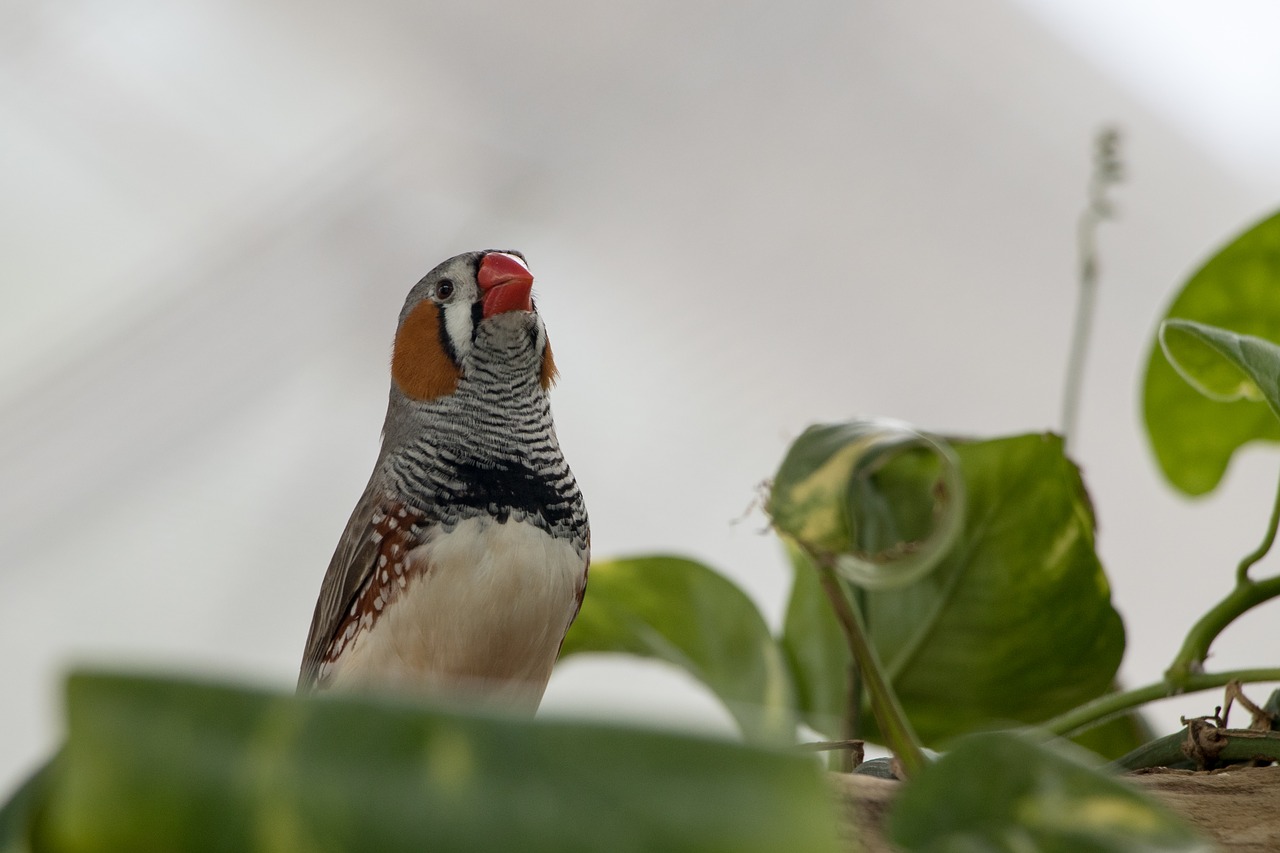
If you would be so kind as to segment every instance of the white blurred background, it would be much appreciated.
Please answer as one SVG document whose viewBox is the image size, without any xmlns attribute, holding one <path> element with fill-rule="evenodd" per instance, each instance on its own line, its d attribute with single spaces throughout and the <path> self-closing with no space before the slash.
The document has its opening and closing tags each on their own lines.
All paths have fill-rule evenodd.
<svg viewBox="0 0 1280 853">
<path fill-rule="evenodd" d="M 1100 545 L 1130 637 L 1122 677 L 1143 684 L 1160 675 L 1192 620 L 1228 587 L 1235 561 L 1261 538 L 1280 461 L 1273 447 L 1242 453 L 1217 494 L 1191 503 L 1160 481 L 1138 420 L 1137 387 L 1154 324 L 1177 284 L 1223 239 L 1280 204 L 1280 7 L 1265 0 L 1074 0 L 715 2 L 258 1 L 1 1 L 0 42 L 0 788 L 6 788 L 57 743 L 60 676 L 72 662 L 126 662 L 223 674 L 290 689 L 323 570 L 377 452 L 393 323 L 406 290 L 437 261 L 474 247 L 519 247 L 529 256 L 563 378 L 553 398 L 561 440 L 589 502 L 597 558 L 663 550 L 697 555 L 739 580 L 776 624 L 790 578 L 758 511 L 738 523 L 791 440 L 812 420 L 889 415 L 942 431 L 996 435 L 1055 427 L 1075 295 L 1075 221 L 1084 203 L 1093 133 L 1110 121 L 1122 127 L 1129 179 L 1114 194 L 1122 218 L 1102 231 L 1102 287 L 1076 451 L 1101 517 Z M 603 659 L 569 661 L 553 678 L 543 710 L 725 730 L 728 716 L 690 681 L 661 667 Z M 1232 628 L 1217 643 L 1213 669 L 1278 664 L 1274 606 Z M 1218 698 L 1206 693 L 1157 706 L 1157 723 L 1211 710 Z"/>
</svg>

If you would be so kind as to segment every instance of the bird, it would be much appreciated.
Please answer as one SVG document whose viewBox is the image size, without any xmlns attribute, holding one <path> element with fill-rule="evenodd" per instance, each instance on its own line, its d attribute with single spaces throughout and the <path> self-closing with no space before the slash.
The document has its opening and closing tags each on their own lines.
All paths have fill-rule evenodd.
<svg viewBox="0 0 1280 853">
<path fill-rule="evenodd" d="M 522 253 L 508 250 L 483 250 L 458 255 L 439 264 L 411 288 L 399 316 L 391 356 L 391 386 L 380 451 L 367 486 L 352 513 L 325 573 L 304 650 L 297 692 L 370 691 L 417 695 L 530 714 L 537 710 L 566 633 L 583 603 L 590 561 L 590 530 L 583 497 L 558 443 L 548 396 L 558 374 L 543 322 L 532 299 L 533 277 Z"/>
</svg>

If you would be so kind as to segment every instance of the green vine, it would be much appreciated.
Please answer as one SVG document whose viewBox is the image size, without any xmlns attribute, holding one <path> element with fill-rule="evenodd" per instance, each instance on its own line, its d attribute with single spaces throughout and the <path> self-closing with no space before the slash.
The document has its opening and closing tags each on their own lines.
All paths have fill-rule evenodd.
<svg viewBox="0 0 1280 853">
<path fill-rule="evenodd" d="M 1181 648 L 1165 674 L 1165 682 L 1171 690 L 1171 695 L 1184 689 L 1193 675 L 1201 672 L 1212 642 L 1233 621 L 1250 609 L 1280 595 L 1280 575 L 1257 582 L 1249 576 L 1249 569 L 1268 553 L 1274 542 L 1280 522 L 1280 485 L 1278 488 L 1266 534 L 1260 546 L 1242 559 L 1237 568 L 1235 587 L 1219 602 L 1200 618 L 1190 630 Z"/>
<path fill-rule="evenodd" d="M 873 715 L 887 745 L 897 757 L 905 776 L 910 777 L 924 768 L 928 762 L 920 742 L 896 695 L 884 674 L 884 669 L 868 636 L 860 611 L 852 597 L 848 584 L 837 573 L 831 560 L 815 553 L 803 544 L 799 543 L 818 572 L 821 584 L 845 638 L 860 680 L 867 690 Z M 845 710 L 844 729 L 848 738 L 856 735 L 859 706 L 854 673 L 850 670 L 850 699 Z"/>
<path fill-rule="evenodd" d="M 1280 681 L 1280 668 L 1258 668 L 1215 673 L 1199 673 L 1189 675 L 1181 689 L 1173 689 L 1165 679 L 1142 687 L 1102 696 L 1047 721 L 1039 727 L 1059 736 L 1073 736 L 1102 723 L 1124 712 L 1148 703 L 1181 694 L 1187 694 L 1225 687 L 1231 680 L 1248 683 Z"/>
</svg>

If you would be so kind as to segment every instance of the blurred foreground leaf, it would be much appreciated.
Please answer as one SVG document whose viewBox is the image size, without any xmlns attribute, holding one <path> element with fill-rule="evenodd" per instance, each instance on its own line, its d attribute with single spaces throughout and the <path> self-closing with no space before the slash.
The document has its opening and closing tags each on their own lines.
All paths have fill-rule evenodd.
<svg viewBox="0 0 1280 853">
<path fill-rule="evenodd" d="M 795 731 L 794 700 L 790 676 L 779 646 L 752 600 L 726 577 L 695 561 L 672 557 L 657 556 L 593 563 L 584 604 L 562 647 L 562 656 L 586 652 L 622 652 L 678 665 L 708 687 L 725 705 L 750 741 L 793 743 Z"/>
<path fill-rule="evenodd" d="M 1123 652 L 1125 632 L 1111 603 L 1108 583 L 1094 549 L 1094 519 L 1083 485 L 1058 436 L 1035 434 L 987 441 L 953 443 L 968 498 L 960 539 L 934 571 L 910 586 L 863 592 L 866 621 L 889 678 L 919 734 L 932 744 L 996 721 L 1038 722 L 1108 690 Z M 810 564 L 793 548 L 796 578 L 784 625 L 783 645 L 794 671 L 798 705 L 809 725 L 832 737 L 839 729 L 849 656 Z M 893 495 L 919 493 L 937 480 L 936 459 L 924 454 L 903 456 L 881 469 L 870 485 L 896 507 L 921 506 L 894 500 Z"/>
<path fill-rule="evenodd" d="M 963 737 L 948 753 L 905 786 L 889 817 L 889 840 L 914 853 L 950 851 L 1038 851 L 1042 853 L 1130 853 L 1134 851 L 1206 851 L 1211 848 L 1165 808 L 1123 782 L 1088 765 L 1088 757 L 1062 742 L 1038 742 L 1027 734 L 991 733 Z"/>
<path fill-rule="evenodd" d="M 1144 418 L 1155 455 L 1166 478 L 1181 491 L 1193 495 L 1206 494 L 1218 485 L 1234 452 L 1243 445 L 1256 440 L 1280 441 L 1280 423 L 1261 397 L 1247 392 L 1231 402 L 1207 398 L 1181 378 L 1166 358 L 1158 341 L 1152 342 L 1143 389 Z M 1280 341 L 1280 213 L 1252 227 L 1221 250 L 1188 280 L 1164 316 L 1194 321 L 1271 341 Z M 1200 375 L 1201 386 L 1224 390 L 1215 377 L 1230 376 L 1217 371 Z"/>
<path fill-rule="evenodd" d="M 596 851 L 600 850 L 751 851 L 836 850 L 829 795 L 813 759 L 727 742 L 600 725 L 470 716 L 403 703 L 339 697 L 312 699 L 189 682 L 81 673 L 68 686 L 68 738 L 41 802 L 27 806 L 37 816 L 35 850 L 62 853 L 172 851 Z"/>
<path fill-rule="evenodd" d="M 56 761 L 56 757 L 36 771 L 22 783 L 0 810 L 0 853 L 33 853 L 31 831 L 38 818 L 39 811 L 47 797 Z"/>
</svg>

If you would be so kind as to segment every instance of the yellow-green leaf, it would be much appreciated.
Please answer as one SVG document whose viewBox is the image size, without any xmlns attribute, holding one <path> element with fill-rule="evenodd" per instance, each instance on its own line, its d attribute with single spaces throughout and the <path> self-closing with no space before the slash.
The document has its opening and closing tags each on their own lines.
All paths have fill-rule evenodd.
<svg viewBox="0 0 1280 853">
<path fill-rule="evenodd" d="M 29 803 L 25 815 L 38 831 L 32 849 L 47 853 L 128 853 L 226 851 L 277 853 L 540 851 L 659 850 L 668 851 L 809 851 L 833 853 L 837 848 L 829 793 L 812 758 L 720 740 L 606 725 L 472 715 L 399 701 L 337 696 L 310 698 L 194 682 L 82 673 L 69 679 L 66 744 L 37 803 Z"/>
<path fill-rule="evenodd" d="M 1092 765 L 1089 755 L 1061 741 L 1040 741 L 1025 733 L 987 733 L 966 737 L 906 786 L 892 808 L 888 827 L 890 840 L 904 849 L 922 853 L 950 851 L 1037 851 L 1041 853 L 1130 853 L 1134 851 L 1209 851 L 1209 845 L 1162 805 Z"/>
<path fill-rule="evenodd" d="M 1182 377 L 1198 391 L 1211 399 L 1222 402 L 1245 400 L 1264 402 L 1280 418 L 1280 346 L 1255 336 L 1241 334 L 1191 321 L 1174 319 L 1163 322 L 1160 334 L 1161 345 L 1170 362 Z"/>
<path fill-rule="evenodd" d="M 682 668 L 705 685 L 723 702 L 749 741 L 793 743 L 795 734 L 794 699 L 790 674 L 778 644 L 754 603 L 741 589 L 715 570 L 691 560 L 664 555 L 593 563 L 583 606 L 562 647 L 562 656 L 588 652 L 620 652 L 663 661 Z"/>
<path fill-rule="evenodd" d="M 1237 448 L 1254 441 L 1280 441 L 1280 422 L 1259 393 L 1220 357 L 1183 334 L 1186 329 L 1164 334 L 1165 347 L 1157 340 L 1152 340 L 1142 392 L 1144 421 L 1160 469 L 1172 485 L 1191 496 L 1207 493 L 1217 486 Z M 1187 281 L 1164 315 L 1171 320 L 1192 321 L 1268 342 L 1280 342 L 1280 214 L 1275 214 L 1247 230 L 1212 257 Z M 1181 376 L 1164 353 L 1172 343 L 1170 355 L 1184 366 Z"/>
<path fill-rule="evenodd" d="M 1034 434 L 979 442 L 952 442 L 969 495 L 959 541 L 934 572 L 907 586 L 865 592 L 862 596 L 866 622 L 888 678 L 918 733 L 931 745 L 1002 719 L 1035 723 L 1108 691 L 1123 653 L 1124 633 L 1119 615 L 1111 605 L 1109 585 L 1094 548 L 1093 513 L 1076 467 L 1065 457 L 1059 436 Z M 793 669 L 799 707 L 811 727 L 835 736 L 843 710 L 849 654 L 819 587 L 813 567 L 794 549 L 796 579 L 784 626 L 783 644 Z M 908 456 L 885 467 L 871 484 L 884 501 L 920 513 L 928 510 L 896 496 L 917 494 L 937 479 L 936 459 Z"/>
</svg>

